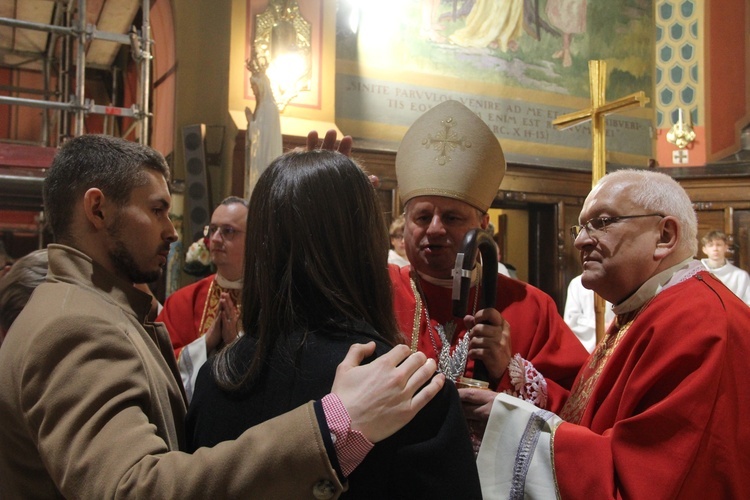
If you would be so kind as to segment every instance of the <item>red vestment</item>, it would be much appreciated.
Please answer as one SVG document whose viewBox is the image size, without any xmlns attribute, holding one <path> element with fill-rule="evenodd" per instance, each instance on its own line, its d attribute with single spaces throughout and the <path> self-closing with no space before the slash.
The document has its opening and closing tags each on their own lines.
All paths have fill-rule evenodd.
<svg viewBox="0 0 750 500">
<path fill-rule="evenodd" d="M 532 364 L 547 380 L 548 398 L 547 410 L 559 411 L 580 368 L 588 357 L 588 353 L 560 316 L 552 299 L 536 287 L 498 274 L 496 308 L 509 324 L 511 333 L 511 354 L 518 353 Z M 433 359 L 438 357 L 435 346 L 440 349 L 442 344 L 436 333 L 437 326 L 453 321 L 457 327 L 451 343 L 454 347 L 467 332 L 462 318 L 452 317 L 452 289 L 429 283 L 421 278 L 420 283 L 425 299 L 422 309 L 428 308 L 432 329 L 428 329 L 425 311 L 420 313 L 417 343 L 417 349 Z M 407 342 L 411 344 L 414 328 L 416 301 L 410 277 L 411 267 L 389 266 L 394 290 L 394 308 L 399 327 Z M 513 389 L 507 370 L 494 390 L 498 392 Z M 473 309 L 476 286 L 471 289 L 468 308 Z M 473 373 L 473 359 L 467 362 L 466 375 L 471 377 Z"/>
<path fill-rule="evenodd" d="M 201 323 L 209 290 L 217 274 L 213 274 L 192 284 L 179 289 L 170 295 L 166 300 L 161 312 L 157 317 L 157 321 L 164 322 L 173 345 L 175 356 L 178 360 L 183 348 L 201 336 Z"/>
<path fill-rule="evenodd" d="M 555 475 L 562 498 L 659 498 L 716 499 L 745 498 L 750 492 L 750 428 L 745 420 L 750 413 L 750 390 L 744 386 L 750 364 L 750 309 L 719 281 L 707 272 L 700 273 L 660 292 L 639 311 L 624 334 L 613 324 L 603 344 L 609 339 L 616 345 L 597 349 L 583 368 L 562 416 L 572 415 L 581 424 L 561 423 L 554 435 L 554 457 Z M 597 355 L 606 361 L 596 377 Z M 589 389 L 577 390 L 586 387 L 585 380 L 594 380 Z"/>
</svg>

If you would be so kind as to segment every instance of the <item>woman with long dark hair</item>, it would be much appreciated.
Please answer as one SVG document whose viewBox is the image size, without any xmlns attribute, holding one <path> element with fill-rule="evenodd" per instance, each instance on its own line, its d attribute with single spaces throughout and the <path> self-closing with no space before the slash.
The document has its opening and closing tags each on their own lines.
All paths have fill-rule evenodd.
<svg viewBox="0 0 750 500">
<path fill-rule="evenodd" d="M 244 335 L 223 350 L 201 369 L 187 421 L 189 447 L 194 449 L 234 438 L 247 428 L 329 393 L 336 369 L 353 343 L 376 341 L 376 357 L 402 341 L 393 316 L 391 288 L 387 267 L 388 233 L 375 191 L 365 173 L 348 157 L 330 150 L 289 152 L 275 160 L 261 176 L 250 200 L 246 237 L 246 254 L 242 320 Z M 349 498 L 481 498 L 472 448 L 455 387 L 447 382 L 442 391 L 407 426 L 390 438 L 376 444 L 361 464 L 349 476 Z"/>
</svg>

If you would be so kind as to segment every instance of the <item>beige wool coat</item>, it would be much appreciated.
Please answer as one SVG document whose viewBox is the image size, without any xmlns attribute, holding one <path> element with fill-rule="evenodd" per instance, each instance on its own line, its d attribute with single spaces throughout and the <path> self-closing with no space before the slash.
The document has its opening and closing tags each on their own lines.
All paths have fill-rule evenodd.
<svg viewBox="0 0 750 500">
<path fill-rule="evenodd" d="M 335 498 L 344 490 L 329 461 L 312 403 L 246 431 L 238 440 L 198 450 L 193 456 L 177 451 L 183 447 L 185 401 L 168 335 L 162 324 L 144 323 L 151 297 L 104 270 L 83 253 L 61 245 L 49 245 L 49 281 L 39 286 L 11 329 L 0 351 L 0 498 L 273 498 Z"/>
</svg>

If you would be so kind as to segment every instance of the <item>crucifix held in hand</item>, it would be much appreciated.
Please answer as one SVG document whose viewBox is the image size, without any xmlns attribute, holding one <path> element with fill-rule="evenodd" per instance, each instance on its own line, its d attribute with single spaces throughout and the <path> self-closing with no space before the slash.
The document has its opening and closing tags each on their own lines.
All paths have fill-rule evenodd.
<svg viewBox="0 0 750 500">
<path fill-rule="evenodd" d="M 589 65 L 589 71 L 591 102 L 591 107 L 582 110 L 559 116 L 551 123 L 558 129 L 563 130 L 591 120 L 592 144 L 592 188 L 606 174 L 606 139 L 605 120 L 607 115 L 638 106 L 643 108 L 649 101 L 642 90 L 608 103 L 605 98 L 607 72 L 606 67 L 606 62 L 601 60 L 590 60 Z M 595 293 L 596 342 L 600 342 L 604 335 L 604 316 L 605 300 Z"/>
</svg>

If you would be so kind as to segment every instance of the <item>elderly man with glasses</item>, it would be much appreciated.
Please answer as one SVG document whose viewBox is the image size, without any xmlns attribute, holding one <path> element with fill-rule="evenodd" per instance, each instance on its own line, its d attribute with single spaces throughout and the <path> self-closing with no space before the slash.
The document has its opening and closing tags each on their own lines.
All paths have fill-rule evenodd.
<svg viewBox="0 0 750 500">
<path fill-rule="evenodd" d="M 665 174 L 644 170 L 622 170 L 605 176 L 585 199 L 578 225 L 571 228 L 583 267 L 582 284 L 612 303 L 616 318 L 577 377 L 569 397 L 559 416 L 507 395 L 500 395 L 486 406 L 490 416 L 478 460 L 484 499 L 528 496 L 532 498 L 745 498 L 750 490 L 750 453 L 750 427 L 743 421 L 750 411 L 750 393 L 744 385 L 750 353 L 750 309 L 694 258 L 697 247 L 697 219 L 690 200 L 678 183 Z"/>
<path fill-rule="evenodd" d="M 209 251 L 217 272 L 197 282 L 182 288 L 168 297 L 157 319 L 165 323 L 170 335 L 188 400 L 192 398 L 193 388 L 199 369 L 210 353 L 234 340 L 238 334 L 239 300 L 242 287 L 245 241 L 245 229 L 248 215 L 247 200 L 232 196 L 223 200 L 212 214 L 210 225 L 205 227 L 204 234 L 208 241 Z"/>
</svg>

